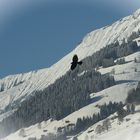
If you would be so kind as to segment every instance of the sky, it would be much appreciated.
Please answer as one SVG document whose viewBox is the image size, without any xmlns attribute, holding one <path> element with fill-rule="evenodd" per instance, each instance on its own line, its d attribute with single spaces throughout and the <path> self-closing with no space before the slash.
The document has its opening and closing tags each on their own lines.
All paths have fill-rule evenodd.
<svg viewBox="0 0 140 140">
<path fill-rule="evenodd" d="M 45 68 L 49 67 L 74 49 L 86 34 L 98 28 L 111 24 L 119 19 L 131 14 L 139 8 L 140 8 L 140 1 L 138 0 L 80 0 L 30 0 L 0 0 L 0 79 L 8 75 L 27 72 L 38 69 Z"/>
</svg>

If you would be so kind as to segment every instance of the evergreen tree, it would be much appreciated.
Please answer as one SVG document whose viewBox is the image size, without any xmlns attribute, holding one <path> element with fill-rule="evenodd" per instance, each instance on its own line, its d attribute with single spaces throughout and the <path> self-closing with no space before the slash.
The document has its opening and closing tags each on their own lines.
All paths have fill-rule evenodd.
<svg viewBox="0 0 140 140">
<path fill-rule="evenodd" d="M 134 102 L 131 106 L 131 112 L 133 115 L 135 111 L 135 107 Z"/>
<path fill-rule="evenodd" d="M 103 121 L 103 129 L 108 131 L 111 126 L 111 123 L 109 119 L 105 119 L 107 120 Z"/>
<path fill-rule="evenodd" d="M 97 134 L 101 134 L 101 133 L 103 130 L 102 126 L 100 125 L 98 125 L 95 130 L 95 131 Z"/>
<path fill-rule="evenodd" d="M 83 128 L 83 122 L 81 118 L 78 118 L 76 124 L 76 129 L 77 131 L 81 131 Z"/>
<path fill-rule="evenodd" d="M 118 117 L 118 119 L 121 123 L 123 120 L 123 119 L 127 114 L 127 112 L 122 108 L 121 108 L 117 111 Z"/>
<path fill-rule="evenodd" d="M 127 111 L 127 112 L 129 115 L 131 111 L 130 104 L 128 104 L 126 105 Z"/>
<path fill-rule="evenodd" d="M 135 56 L 134 62 L 137 63 L 137 60 Z"/>
</svg>

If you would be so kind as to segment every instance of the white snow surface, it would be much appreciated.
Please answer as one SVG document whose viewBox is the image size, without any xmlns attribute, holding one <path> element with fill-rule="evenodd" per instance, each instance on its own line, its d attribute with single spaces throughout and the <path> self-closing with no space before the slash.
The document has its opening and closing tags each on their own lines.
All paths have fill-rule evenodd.
<svg viewBox="0 0 140 140">
<path fill-rule="evenodd" d="M 84 132 L 78 136 L 78 140 L 117 140 L 121 139 L 126 140 L 139 140 L 140 136 L 140 107 L 139 105 L 136 109 L 136 113 L 135 114 L 131 114 L 125 117 L 123 122 L 121 123 L 119 123 L 118 119 L 115 119 L 111 120 L 111 127 L 107 133 L 107 131 L 100 133 L 102 134 L 97 134 L 95 131 L 96 127 L 98 126 L 96 125 L 102 125 L 103 120 L 97 123 L 89 128 Z M 110 118 L 111 118 L 117 114 L 115 114 L 109 117 Z M 90 134 L 89 131 L 93 130 L 94 130 Z M 87 139 L 84 138 L 89 138 Z"/>
<path fill-rule="evenodd" d="M 120 20 L 116 22 L 109 26 L 103 27 L 105 28 L 98 29 L 86 35 L 82 41 L 74 50 L 59 61 L 57 63 L 53 65 L 49 68 L 43 69 L 37 71 L 33 71 L 28 73 L 9 76 L 6 77 L 0 80 L 0 89 L 4 89 L 0 92 L 0 97 L 3 96 L 0 99 L 0 110 L 2 110 L 9 104 L 11 104 L 18 100 L 18 104 L 19 103 L 24 99 L 24 100 L 29 96 L 30 96 L 33 91 L 37 90 L 41 90 L 45 88 L 49 85 L 55 82 L 55 80 L 59 78 L 67 72 L 70 68 L 70 66 L 71 60 L 74 54 L 78 55 L 80 59 L 83 59 L 91 55 L 102 48 L 109 44 L 113 43 L 118 40 L 121 44 L 121 42 L 125 37 L 126 41 L 127 39 L 132 33 L 133 32 L 138 31 L 139 28 L 140 30 L 140 9 L 135 12 L 135 13 Z"/>
<path fill-rule="evenodd" d="M 34 91 L 38 90 L 42 90 L 54 82 L 68 71 L 70 67 L 71 60 L 74 54 L 78 55 L 81 60 L 91 55 L 102 48 L 118 40 L 120 43 L 124 38 L 127 39 L 134 31 L 136 32 L 140 27 L 140 9 L 135 12 L 135 13 L 120 20 L 111 25 L 94 31 L 86 35 L 86 36 L 78 46 L 70 53 L 49 68 L 43 69 L 37 71 L 33 71 L 28 73 L 8 76 L 0 80 L 0 110 L 4 110 L 6 106 L 10 104 L 14 104 L 18 105 L 24 100 L 30 96 Z M 37 124 L 29 127 L 30 128 L 25 128 L 26 133 L 27 133 L 26 137 L 19 137 L 19 131 L 8 136 L 3 140 L 26 140 L 30 137 L 35 137 L 39 138 L 44 134 L 43 130 L 46 129 L 48 130 L 47 133 L 56 133 L 56 128 L 61 127 L 67 125 L 64 121 L 69 120 L 71 124 L 76 122 L 77 118 L 85 116 L 90 116 L 94 113 L 98 113 L 99 109 L 97 106 L 105 103 L 109 103 L 109 101 L 119 102 L 120 101 L 125 102 L 129 90 L 137 87 L 137 83 L 140 79 L 140 62 L 135 63 L 134 60 L 136 57 L 139 62 L 140 60 L 140 51 L 131 55 L 125 57 L 125 59 L 128 63 L 121 65 L 116 65 L 111 67 L 105 68 L 100 68 L 99 70 L 102 74 L 106 73 L 110 73 L 114 69 L 116 74 L 112 74 L 117 82 L 117 85 L 113 86 L 102 91 L 97 93 L 92 93 L 91 96 L 94 102 L 71 114 L 65 118 L 59 121 L 49 121 L 41 123 L 42 127 L 41 129 L 38 129 Z M 113 130 L 111 132 L 96 137 L 95 140 L 107 140 L 105 139 L 113 140 L 117 140 L 125 134 L 124 140 L 131 140 L 131 136 L 134 138 L 135 133 L 135 139 L 132 140 L 139 140 L 137 139 L 140 134 L 140 126 L 136 123 L 131 127 L 129 127 L 120 132 L 119 125 L 117 131 Z M 0 121 L 5 117 L 11 114 L 14 110 L 0 115 Z M 82 135 L 78 136 L 79 140 L 85 140 L 84 138 L 87 134 L 86 130 Z M 130 116 L 134 119 L 138 117 L 139 113 L 138 113 L 133 116 Z M 132 133 L 129 133 L 130 139 L 125 136 L 131 130 Z M 86 72 L 84 72 L 77 76 L 80 76 Z M 120 134 L 115 136 L 116 132 Z M 137 41 L 140 39 L 138 37 Z M 137 69 L 137 72 L 134 70 Z"/>
<path fill-rule="evenodd" d="M 138 52 L 131 55 L 125 57 L 125 60 L 127 60 L 131 62 L 121 65 L 116 65 L 115 67 L 115 71 L 118 73 L 120 73 L 120 71 L 130 70 L 131 72 L 131 74 L 127 73 L 122 73 L 119 79 L 119 81 L 127 80 L 126 81 L 127 82 L 119 83 L 118 81 L 118 84 L 101 91 L 96 93 L 92 93 L 91 96 L 91 98 L 93 101 L 94 102 L 84 107 L 79 110 L 74 112 L 63 119 L 59 121 L 52 121 L 43 122 L 41 123 L 42 127 L 41 129 L 38 129 L 38 124 L 32 126 L 28 128 L 25 128 L 26 136 L 27 137 L 23 137 L 19 136 L 19 131 L 10 135 L 3 140 L 27 140 L 32 137 L 41 138 L 41 135 L 47 135 L 50 133 L 58 134 L 57 133 L 57 129 L 60 127 L 64 127 L 68 125 L 65 121 L 69 121 L 69 123 L 75 124 L 78 118 L 81 118 L 89 116 L 89 117 L 93 115 L 94 114 L 98 113 L 100 109 L 97 107 L 100 105 L 107 104 L 111 101 L 114 102 L 118 102 L 122 101 L 124 103 L 128 94 L 128 91 L 133 88 L 136 88 L 138 81 L 136 80 L 140 79 L 140 71 L 136 72 L 134 72 L 134 67 L 132 71 L 131 68 L 131 63 L 134 64 L 134 58 L 138 58 L 139 54 L 139 52 Z M 111 69 L 112 71 L 112 67 L 110 67 L 105 69 L 101 68 L 99 71 L 102 73 L 106 73 L 110 72 Z M 80 135 L 78 140 L 85 140 L 86 134 L 87 136 L 87 131 L 86 131 L 81 135 Z M 137 65 L 134 65 L 136 68 L 140 70 L 140 65 L 138 62 Z M 101 138 L 103 139 L 101 135 L 101 137 L 100 136 L 96 138 L 98 140 Z M 43 130 L 47 130 L 47 134 L 46 132 L 43 132 Z M 136 74 L 138 76 L 132 76 Z M 119 67 L 121 66 L 122 68 L 120 69 Z M 128 80 L 129 78 L 132 80 Z M 109 140 L 113 140 L 115 139 L 111 139 Z M 93 126 L 94 127 L 97 125 Z M 132 63 L 131 61 L 132 59 Z"/>
</svg>

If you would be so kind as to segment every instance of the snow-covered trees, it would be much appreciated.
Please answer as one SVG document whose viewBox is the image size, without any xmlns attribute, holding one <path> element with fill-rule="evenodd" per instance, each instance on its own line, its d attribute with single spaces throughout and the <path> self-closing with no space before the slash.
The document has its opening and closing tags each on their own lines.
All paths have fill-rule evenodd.
<svg viewBox="0 0 140 140">
<path fill-rule="evenodd" d="M 109 119 L 107 119 L 103 121 L 103 130 L 106 131 L 104 130 L 108 131 L 111 126 L 111 123 Z"/>
<path fill-rule="evenodd" d="M 113 43 L 109 45 L 104 48 L 103 48 L 99 51 L 98 51 L 91 56 L 88 57 L 83 60 L 83 65 L 82 65 L 80 70 L 81 72 L 94 67 L 95 68 L 100 66 L 104 66 L 105 67 L 115 65 L 114 60 L 123 57 L 131 54 L 139 50 L 139 48 L 136 41 L 132 41 L 132 40 L 128 42 L 126 43 L 127 42 L 123 42 L 120 46 L 119 42 Z M 120 59 L 122 60 L 118 62 L 118 63 L 122 64 L 126 62 L 125 61 L 124 59 Z"/>
<path fill-rule="evenodd" d="M 128 94 L 128 96 L 126 100 L 126 104 L 127 103 L 135 104 L 133 103 L 138 104 L 140 104 L 140 83 L 139 81 L 137 88 L 135 89 L 131 89 Z"/>
<path fill-rule="evenodd" d="M 132 32 L 132 34 L 128 37 L 127 41 L 130 42 L 135 39 L 139 37 L 140 33 L 139 31 L 137 32 Z"/>
<path fill-rule="evenodd" d="M 126 105 L 127 113 L 128 114 L 132 113 L 131 112 L 130 104 L 128 104 Z"/>
<path fill-rule="evenodd" d="M 5 123 L 3 120 L 2 122 L 6 126 L 2 129 L 6 129 L 6 127 L 10 128 L 12 124 L 13 125 L 15 130 L 17 129 L 17 130 L 21 128 L 22 127 L 26 127 L 28 126 L 51 118 L 59 120 L 73 112 L 90 103 L 90 93 L 100 91 L 115 84 L 114 78 L 113 77 L 108 75 L 109 74 L 102 75 L 98 72 L 93 71 L 95 70 L 90 70 L 86 72 L 82 75 L 81 76 L 77 76 L 78 72 L 76 68 L 76 71 L 72 72 L 69 72 L 65 75 L 59 79 L 55 81 L 55 83 L 51 85 L 42 91 L 37 91 L 28 99 L 22 102 L 20 107 L 10 116 L 5 119 Z M 8 129 L 7 133 L 10 133 L 11 131 L 12 130 Z M 7 122 L 8 119 L 10 122 L 10 126 L 8 127 L 9 124 Z"/>
<path fill-rule="evenodd" d="M 98 134 L 101 134 L 102 130 L 103 132 L 103 127 L 101 125 L 97 125 L 96 130 L 95 128 L 95 132 Z"/>
<path fill-rule="evenodd" d="M 116 64 L 122 65 L 120 64 L 125 64 L 125 58 L 120 58 L 122 59 L 117 59 Z"/>
<path fill-rule="evenodd" d="M 85 129 L 101 120 L 105 119 L 106 118 L 111 114 L 114 113 L 124 106 L 122 102 L 118 103 L 113 102 L 115 103 L 110 102 L 108 105 L 106 104 L 99 106 L 100 110 L 101 111 L 97 114 L 93 114 L 93 116 L 91 117 L 83 117 L 83 119 L 79 118 L 78 117 L 77 122 L 75 126 L 75 130 L 78 132 L 79 132 Z M 108 131 L 111 126 L 111 123 L 109 119 L 106 119 L 103 123 L 102 127 L 102 131 L 108 130 L 106 131 Z"/>
<path fill-rule="evenodd" d="M 63 76 L 54 83 L 42 91 L 34 91 L 35 93 L 29 98 L 21 103 L 20 107 L 10 116 L 1 122 L 1 125 L 4 126 L 0 132 L 1 133 L 6 130 L 7 134 L 11 133 L 10 127 L 13 126 L 15 131 L 23 127 L 25 127 L 51 118 L 59 120 L 73 112 L 90 103 L 90 99 L 89 94 L 93 92 L 97 92 L 114 85 L 115 81 L 113 76 L 109 76 L 109 74 L 103 75 L 97 71 L 94 70 L 95 68 L 103 65 L 103 60 L 111 60 L 111 65 L 113 64 L 114 60 L 120 57 L 123 57 L 134 52 L 139 48 L 135 42 L 124 43 L 120 45 L 118 42 L 111 44 L 92 55 L 88 57 L 83 60 L 83 64 L 81 67 L 77 67 L 73 72 L 69 71 Z M 101 107 L 101 112 L 96 116 L 94 116 L 93 123 L 105 118 L 109 115 L 109 111 L 112 112 L 117 109 L 111 103 L 109 108 L 105 108 L 107 106 Z M 85 124 L 88 126 L 91 120 L 87 119 Z M 77 75 L 82 72 L 85 74 L 79 76 Z M 11 106 L 6 107 L 11 109 Z M 10 126 L 8 125 L 11 121 Z M 0 89 L 3 90 L 3 88 Z"/>
<path fill-rule="evenodd" d="M 109 119 L 105 119 L 107 120 L 104 120 L 102 125 L 100 124 L 96 126 L 95 132 L 98 134 L 100 134 L 104 131 L 108 131 L 111 126 L 111 123 Z"/>
<path fill-rule="evenodd" d="M 100 134 L 105 131 L 108 131 L 111 126 L 111 123 L 109 119 L 105 119 L 107 120 L 104 120 L 102 124 L 97 125 L 95 131 L 97 134 Z"/>
<path fill-rule="evenodd" d="M 122 122 L 124 117 L 127 115 L 127 111 L 125 109 L 121 108 L 117 111 L 118 116 L 118 120 L 121 122 Z"/>
<path fill-rule="evenodd" d="M 40 140 L 67 140 L 66 136 L 64 135 L 56 135 L 52 133 L 48 133 L 47 135 L 42 135 Z"/>
</svg>

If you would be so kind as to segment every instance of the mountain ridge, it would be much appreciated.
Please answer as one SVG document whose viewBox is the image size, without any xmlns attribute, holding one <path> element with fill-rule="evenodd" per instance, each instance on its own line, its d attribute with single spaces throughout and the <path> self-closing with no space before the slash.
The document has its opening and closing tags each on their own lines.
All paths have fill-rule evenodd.
<svg viewBox="0 0 140 140">
<path fill-rule="evenodd" d="M 117 41 L 121 44 L 124 39 L 126 40 L 133 32 L 138 32 L 140 25 L 140 10 L 139 8 L 136 12 L 131 15 L 124 18 L 118 21 L 117 21 L 109 26 L 104 27 L 96 30 L 87 34 L 83 39 L 81 43 L 70 53 L 64 57 L 59 61 L 53 65 L 49 68 L 43 69 L 37 71 L 33 71 L 28 73 L 15 75 L 13 76 L 9 76 L 0 80 L 0 90 L 1 88 L 0 97 L 3 97 L 4 94 L 4 98 L 0 98 L 0 108 L 1 110 L 5 109 L 6 106 L 13 103 L 13 102 L 17 100 L 22 102 L 27 97 L 32 93 L 37 90 L 41 90 L 54 83 L 56 79 L 60 78 L 61 76 L 65 75 L 65 74 L 68 70 L 69 72 L 71 59 L 75 53 L 79 56 L 79 59 L 83 59 L 89 56 L 90 56 L 102 48 L 106 47 L 108 45 Z M 7 100 L 7 103 L 2 102 Z"/>
<path fill-rule="evenodd" d="M 80 44 L 70 53 L 49 68 L 43 69 L 37 71 L 33 71 L 28 73 L 9 76 L 0 80 L 0 111 L 1 109 L 0 122 L 4 119 L 9 115 L 10 116 L 14 111 L 20 107 L 21 103 L 33 96 L 36 91 L 42 91 L 52 84 L 58 79 L 65 75 L 70 70 L 70 66 L 71 60 L 74 54 L 78 55 L 80 60 L 85 59 L 104 48 L 108 46 L 117 42 L 121 44 L 125 42 L 129 42 L 129 39 L 133 33 L 139 33 L 140 25 L 140 9 L 135 12 L 135 13 L 120 20 L 116 22 L 109 26 L 104 27 L 96 30 L 90 33 L 85 36 Z M 83 117 L 93 114 L 92 109 L 95 108 L 94 113 L 99 111 L 97 105 L 102 105 L 104 102 L 108 104 L 109 100 L 118 102 L 120 101 L 124 102 L 130 88 L 135 88 L 139 79 L 139 72 L 140 68 L 138 64 L 140 61 L 140 52 L 133 52 L 133 54 L 126 55 L 122 56 L 125 58 L 125 63 L 120 65 L 116 64 L 112 66 L 104 67 L 99 67 L 97 71 L 99 71 L 102 75 L 111 73 L 114 68 L 115 71 L 113 75 L 117 84 L 96 93 L 91 93 L 91 99 L 100 99 L 74 112 L 66 117 L 65 119 L 68 119 L 72 121 L 80 116 Z M 133 43 L 136 39 L 136 44 L 140 47 L 139 41 L 140 37 L 135 37 L 134 40 L 132 38 L 131 40 Z M 55 123 L 61 124 L 63 127 L 63 119 L 59 121 L 54 121 L 53 127 L 56 128 Z M 86 73 L 86 71 L 84 71 L 78 75 L 79 77 Z M 7 105 L 12 107 L 6 110 Z M 134 62 L 136 58 L 138 63 Z"/>
</svg>

